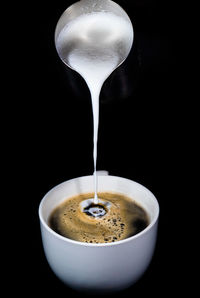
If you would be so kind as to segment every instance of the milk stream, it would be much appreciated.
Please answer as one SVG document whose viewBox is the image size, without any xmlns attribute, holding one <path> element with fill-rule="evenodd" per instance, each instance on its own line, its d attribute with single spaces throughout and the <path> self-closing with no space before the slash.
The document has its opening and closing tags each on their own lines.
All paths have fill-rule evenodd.
<svg viewBox="0 0 200 298">
<path fill-rule="evenodd" d="M 63 61 L 82 76 L 86 82 L 90 91 L 91 95 L 93 115 L 93 149 L 94 171 L 94 203 L 98 204 L 97 190 L 98 190 L 96 169 L 97 157 L 98 125 L 99 127 L 99 97 L 102 86 L 105 81 L 113 71 L 123 60 L 121 57 L 127 56 L 133 39 L 133 32 L 131 24 L 123 18 L 107 12 L 99 12 L 82 15 L 72 21 L 63 28 L 57 38 L 56 43 L 57 50 Z"/>
</svg>

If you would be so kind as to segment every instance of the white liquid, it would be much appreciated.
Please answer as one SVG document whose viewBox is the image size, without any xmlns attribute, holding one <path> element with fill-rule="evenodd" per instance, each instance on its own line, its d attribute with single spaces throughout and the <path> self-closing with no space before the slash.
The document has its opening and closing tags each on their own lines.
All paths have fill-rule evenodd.
<svg viewBox="0 0 200 298">
<path fill-rule="evenodd" d="M 98 204 L 97 189 L 97 179 L 96 172 L 97 150 L 98 130 L 99 122 L 99 95 L 104 82 L 112 72 L 123 60 L 128 54 L 132 45 L 133 37 L 133 30 L 131 24 L 123 18 L 107 12 L 99 12 L 97 13 L 85 14 L 72 21 L 63 28 L 57 38 L 56 43 L 57 50 L 62 60 L 68 65 L 79 73 L 85 80 L 89 88 L 91 94 L 93 114 L 93 141 L 94 145 L 93 149 L 94 171 L 94 188 L 95 192 L 94 203 Z"/>
</svg>

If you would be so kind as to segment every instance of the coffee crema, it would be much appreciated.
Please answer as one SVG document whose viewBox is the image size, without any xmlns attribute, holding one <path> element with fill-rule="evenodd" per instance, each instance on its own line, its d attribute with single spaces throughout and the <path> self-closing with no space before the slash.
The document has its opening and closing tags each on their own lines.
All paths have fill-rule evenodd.
<svg viewBox="0 0 200 298">
<path fill-rule="evenodd" d="M 140 205 L 130 198 L 122 194 L 106 192 L 97 193 L 100 200 L 97 207 L 98 213 L 101 208 L 102 216 L 94 217 L 88 210 L 90 209 L 88 206 L 83 211 L 82 204 L 83 201 L 94 197 L 94 193 L 81 194 L 67 199 L 54 209 L 49 218 L 49 225 L 54 231 L 63 236 L 76 241 L 91 243 L 109 243 L 128 238 L 140 232 L 148 226 L 149 222 L 149 218 L 147 212 Z M 96 205 L 91 204 L 91 210 L 96 210 Z M 105 207 L 109 204 L 109 208 Z"/>
</svg>

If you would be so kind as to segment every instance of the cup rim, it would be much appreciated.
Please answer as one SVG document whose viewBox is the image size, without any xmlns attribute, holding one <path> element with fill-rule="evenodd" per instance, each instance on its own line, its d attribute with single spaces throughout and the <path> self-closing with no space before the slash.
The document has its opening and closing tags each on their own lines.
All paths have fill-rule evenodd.
<svg viewBox="0 0 200 298">
<path fill-rule="evenodd" d="M 160 208 L 157 200 L 153 193 L 147 188 L 141 184 L 133 180 L 126 178 L 123 177 L 110 175 L 106 176 L 107 177 L 119 178 L 131 182 L 133 182 L 139 186 L 141 186 L 151 194 L 153 200 L 156 207 L 156 213 L 153 219 L 149 225 L 144 229 L 140 232 L 135 235 L 115 242 L 107 243 L 90 243 L 73 240 L 69 238 L 63 236 L 57 233 L 53 230 L 48 225 L 43 218 L 42 211 L 42 207 L 44 203 L 44 202 L 50 193 L 52 191 L 59 187 L 67 182 L 71 182 L 71 181 L 83 178 L 92 177 L 92 175 L 85 175 L 87 176 L 83 176 L 70 179 L 60 183 L 49 190 L 44 196 L 40 202 L 38 212 L 40 221 L 45 228 L 46 229 L 55 237 L 65 242 L 74 244 L 82 246 L 97 247 L 104 247 L 124 244 L 132 240 L 140 237 L 144 234 L 145 234 L 154 226 L 158 219 L 160 211 Z"/>
</svg>

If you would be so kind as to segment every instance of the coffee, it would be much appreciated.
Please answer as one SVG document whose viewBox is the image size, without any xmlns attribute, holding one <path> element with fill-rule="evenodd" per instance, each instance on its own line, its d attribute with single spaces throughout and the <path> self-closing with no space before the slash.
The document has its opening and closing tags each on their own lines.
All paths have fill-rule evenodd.
<svg viewBox="0 0 200 298">
<path fill-rule="evenodd" d="M 107 193 L 98 193 L 99 202 L 98 205 L 94 205 L 91 198 L 95 197 L 93 193 L 81 194 L 70 198 L 66 200 L 54 209 L 49 218 L 49 225 L 54 231 L 63 236 L 76 241 L 92 243 L 108 243 L 118 241 L 132 236 L 140 232 L 148 226 L 149 222 L 149 218 L 147 212 L 136 202 L 123 194 L 111 193 L 105 192 Z"/>
</svg>

